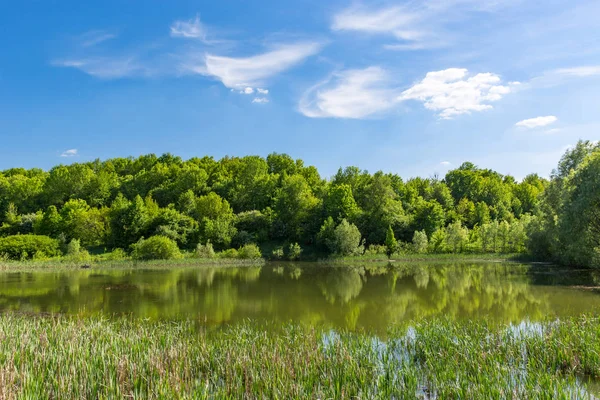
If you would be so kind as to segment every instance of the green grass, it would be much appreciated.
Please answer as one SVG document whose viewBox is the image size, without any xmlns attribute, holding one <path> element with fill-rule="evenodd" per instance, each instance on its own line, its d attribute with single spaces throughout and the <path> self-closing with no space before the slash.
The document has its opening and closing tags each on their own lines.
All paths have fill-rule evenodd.
<svg viewBox="0 0 600 400">
<path fill-rule="evenodd" d="M 510 261 L 531 262 L 536 260 L 523 254 L 513 253 L 455 253 L 427 254 L 418 254 L 393 254 L 390 260 L 385 254 L 376 254 L 345 257 L 333 257 L 324 259 L 320 261 L 329 262 L 349 263 L 356 262 L 368 262 L 372 261 L 377 262 L 385 261 L 396 262 L 427 261 L 449 261 L 458 262 L 481 261 L 491 262 L 492 261 L 503 262 Z"/>
<path fill-rule="evenodd" d="M 220 258 L 187 258 L 171 260 L 153 260 L 145 261 L 133 260 L 129 258 L 118 260 L 110 260 L 95 258 L 89 261 L 73 261 L 66 257 L 43 260 L 11 261 L 0 261 L 0 271 L 8 272 L 13 271 L 73 269 L 79 269 L 82 265 L 87 264 L 94 268 L 134 268 L 157 269 L 190 267 L 205 266 L 231 266 L 264 265 L 265 259 L 242 259 Z"/>
<path fill-rule="evenodd" d="M 248 323 L 207 332 L 196 322 L 162 322 L 126 319 L 51 317 L 34 317 L 3 315 L 0 320 L 0 398 L 162 398 L 166 399 L 239 398 L 346 398 L 428 398 L 431 394 L 443 399 L 532 398 L 553 399 L 586 398 L 585 390 L 577 377 L 600 378 L 600 320 L 593 317 L 516 326 L 494 326 L 481 322 L 426 321 L 407 327 L 392 329 L 383 341 L 365 333 L 337 332 L 301 326 L 263 327 Z"/>
</svg>

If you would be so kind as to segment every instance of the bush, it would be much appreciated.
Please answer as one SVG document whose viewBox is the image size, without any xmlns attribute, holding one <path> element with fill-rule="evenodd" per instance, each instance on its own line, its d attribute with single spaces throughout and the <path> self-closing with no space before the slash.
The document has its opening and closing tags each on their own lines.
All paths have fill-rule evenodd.
<svg viewBox="0 0 600 400">
<path fill-rule="evenodd" d="M 31 258 L 35 256 L 37 259 L 57 256 L 60 255 L 59 244 L 57 240 L 46 236 L 38 235 L 16 235 L 14 236 L 8 236 L 0 239 L 0 254 L 4 255 L 6 258 L 16 260 L 22 260 Z"/>
<path fill-rule="evenodd" d="M 214 258 L 215 256 L 215 252 L 212 244 L 209 239 L 205 245 L 203 245 L 199 243 L 196 248 L 196 256 L 200 258 Z"/>
<path fill-rule="evenodd" d="M 414 234 L 412 241 L 413 245 L 413 249 L 415 253 L 421 254 L 426 252 L 429 244 L 428 242 L 428 238 L 426 233 L 425 230 L 421 230 L 423 231 L 415 231 Z"/>
<path fill-rule="evenodd" d="M 387 247 L 384 245 L 371 244 L 368 247 L 365 251 L 364 255 L 372 256 L 379 255 L 386 255 L 387 253 Z"/>
<path fill-rule="evenodd" d="M 241 259 L 260 259 L 262 256 L 261 252 L 259 248 L 256 244 L 250 243 L 252 244 L 247 244 L 241 247 L 238 251 L 238 257 Z"/>
<path fill-rule="evenodd" d="M 343 219 L 339 225 L 334 229 L 332 238 L 328 240 L 327 244 L 331 253 L 341 256 L 360 255 L 364 251 L 364 247 L 361 243 L 361 234 L 357 227 Z"/>
<path fill-rule="evenodd" d="M 292 261 L 297 260 L 300 256 L 302 252 L 302 250 L 301 246 L 297 243 L 291 243 L 287 249 L 287 258 Z"/>
<path fill-rule="evenodd" d="M 124 250 L 120 248 L 116 248 L 109 252 L 108 252 L 95 257 L 100 260 L 112 261 L 116 261 L 123 260 L 127 258 L 127 254 Z"/>
<path fill-rule="evenodd" d="M 272 252 L 272 259 L 280 260 L 284 258 L 285 254 L 282 246 L 278 246 L 280 247 L 276 247 Z"/>
<path fill-rule="evenodd" d="M 226 259 L 238 258 L 238 252 L 236 249 L 232 248 L 230 248 L 219 253 L 219 258 L 228 258 Z"/>
<path fill-rule="evenodd" d="M 156 259 L 161 260 L 182 258 L 181 253 L 175 241 L 163 236 L 153 236 L 148 239 L 140 239 L 133 247 L 132 257 L 137 260 L 151 260 Z"/>
<path fill-rule="evenodd" d="M 91 258 L 89 252 L 85 249 L 82 250 L 80 244 L 80 239 L 72 239 L 69 243 L 67 247 L 67 257 L 70 261 L 79 262 L 88 262 Z"/>
</svg>

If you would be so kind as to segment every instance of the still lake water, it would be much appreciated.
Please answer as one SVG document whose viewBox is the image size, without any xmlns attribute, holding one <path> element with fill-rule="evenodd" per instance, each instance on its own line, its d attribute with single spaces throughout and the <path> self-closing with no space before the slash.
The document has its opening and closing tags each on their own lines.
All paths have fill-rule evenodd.
<svg viewBox="0 0 600 400">
<path fill-rule="evenodd" d="M 600 274 L 591 271 L 567 269 L 547 266 L 504 263 L 425 263 L 347 265 L 270 263 L 258 267 L 210 267 L 150 269 L 100 269 L 48 272 L 22 272 L 0 273 L 0 312 L 43 313 L 129 315 L 137 317 L 167 319 L 193 318 L 208 326 L 219 326 L 245 320 L 286 322 L 291 321 L 335 328 L 358 329 L 383 332 L 390 324 L 408 322 L 428 317 L 441 316 L 459 319 L 482 319 L 512 323 L 600 312 L 600 293 L 591 288 L 600 284 Z"/>
</svg>

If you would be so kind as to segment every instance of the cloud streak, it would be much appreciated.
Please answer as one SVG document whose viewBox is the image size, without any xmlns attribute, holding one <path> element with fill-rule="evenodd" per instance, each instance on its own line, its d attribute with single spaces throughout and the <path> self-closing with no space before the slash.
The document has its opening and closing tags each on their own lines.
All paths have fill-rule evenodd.
<svg viewBox="0 0 600 400">
<path fill-rule="evenodd" d="M 95 30 L 87 32 L 80 37 L 81 45 L 83 47 L 92 47 L 104 42 L 112 39 L 117 38 L 117 34 L 108 32 L 101 30 Z"/>
<path fill-rule="evenodd" d="M 114 79 L 138 76 L 151 76 L 152 72 L 135 57 L 111 57 L 77 58 L 52 61 L 52 65 L 60 67 L 73 68 L 77 69 L 91 76 L 102 79 Z"/>
<path fill-rule="evenodd" d="M 70 149 L 66 150 L 59 156 L 64 157 L 73 157 L 78 155 L 78 150 L 76 149 Z"/>
<path fill-rule="evenodd" d="M 523 128 L 532 129 L 543 127 L 547 126 L 556 122 L 559 119 L 555 116 L 542 116 L 523 120 L 516 123 L 515 126 Z"/>
<path fill-rule="evenodd" d="M 316 42 L 303 42 L 297 43 L 280 45 L 271 51 L 248 57 L 231 57 L 206 54 L 203 65 L 193 65 L 186 67 L 193 72 L 213 77 L 221 81 L 226 87 L 241 90 L 247 88 L 254 88 L 258 86 L 264 86 L 268 79 L 300 63 L 306 58 L 319 52 L 322 45 Z"/>
<path fill-rule="evenodd" d="M 195 19 L 186 21 L 179 20 L 174 22 L 173 23 L 170 28 L 170 33 L 171 37 L 190 39 L 196 39 L 206 42 L 206 31 L 203 25 L 200 20 L 199 16 L 196 16 Z"/>
<path fill-rule="evenodd" d="M 467 69 L 454 68 L 427 73 L 424 79 L 404 90 L 392 82 L 390 73 L 379 67 L 371 67 L 361 70 L 350 70 L 337 73 L 330 78 L 310 88 L 302 97 L 299 104 L 299 111 L 306 116 L 314 118 L 323 118 L 328 117 L 361 119 L 393 109 L 400 103 L 408 101 L 421 101 L 427 109 L 434 111 L 443 119 L 449 119 L 459 115 L 492 109 L 491 103 L 498 101 L 512 90 L 517 83 L 503 85 L 499 76 L 492 73 L 481 73 L 471 76 Z"/>
<path fill-rule="evenodd" d="M 314 86 L 303 95 L 299 105 L 299 111 L 307 117 L 316 118 L 332 117 L 337 118 L 361 119 L 387 110 L 394 106 L 394 88 L 389 88 L 390 80 L 388 73 L 380 67 L 371 67 L 361 70 L 349 70 L 337 73 L 330 78 Z"/>
</svg>

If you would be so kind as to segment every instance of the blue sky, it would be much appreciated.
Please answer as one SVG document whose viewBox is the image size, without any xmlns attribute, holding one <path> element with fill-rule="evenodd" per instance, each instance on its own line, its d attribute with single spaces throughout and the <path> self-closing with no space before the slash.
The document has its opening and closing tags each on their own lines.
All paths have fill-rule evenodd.
<svg viewBox="0 0 600 400">
<path fill-rule="evenodd" d="M 4 33 L 0 38 L 0 169 L 18 166 L 47 168 L 59 164 L 167 151 L 185 158 L 208 155 L 217 157 L 284 152 L 318 167 L 326 178 L 342 166 L 355 165 L 371 171 L 399 172 L 403 177 L 439 175 L 467 160 L 521 178 L 532 171 L 547 176 L 565 149 L 579 139 L 600 140 L 600 1 L 570 1 L 494 0 L 368 1 L 188 1 L 26 1 L 5 3 L 0 18 Z"/>
</svg>

